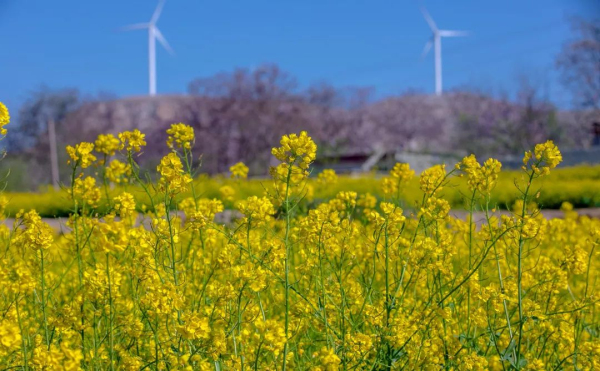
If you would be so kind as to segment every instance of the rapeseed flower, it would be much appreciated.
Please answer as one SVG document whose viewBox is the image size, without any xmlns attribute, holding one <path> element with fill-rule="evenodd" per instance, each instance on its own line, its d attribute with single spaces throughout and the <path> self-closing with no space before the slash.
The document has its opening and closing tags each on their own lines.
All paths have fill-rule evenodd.
<svg viewBox="0 0 600 371">
<path fill-rule="evenodd" d="M 123 132 L 118 135 L 120 142 L 121 143 L 119 149 L 125 149 L 131 152 L 140 152 L 142 147 L 146 145 L 145 138 L 145 134 L 141 133 L 137 128 L 132 131 L 127 131 Z"/>
<path fill-rule="evenodd" d="M 191 184 L 191 137 L 186 126 L 172 126 L 170 150 L 157 167 L 159 177 L 144 174 L 132 155 L 143 147 L 143 133 L 133 131 L 121 136 L 118 154 L 115 137 L 99 137 L 99 143 L 71 147 L 74 179 L 71 185 L 73 213 L 58 233 L 34 211 L 19 212 L 12 227 L 0 226 L 0 314 L 0 364 L 8 369 L 137 370 L 143 368 L 183 370 L 275 369 L 279 370 L 446 369 L 598 369 L 600 352 L 595 324 L 599 321 L 596 274 L 599 270 L 600 220 L 578 214 L 572 203 L 563 205 L 561 218 L 545 219 L 538 178 L 559 164 L 558 150 L 548 142 L 534 148 L 525 162 L 525 183 L 515 182 L 520 198 L 509 211 L 493 216 L 495 192 L 503 193 L 497 178 L 502 164 L 492 159 L 479 163 L 474 156 L 466 157 L 449 173 L 442 164 L 422 172 L 418 184 L 408 164 L 396 164 L 386 178 L 384 200 L 359 188 L 330 191 L 328 197 L 311 199 L 311 188 L 327 188 L 337 177 L 333 171 L 323 171 L 314 182 L 307 179 L 317 149 L 307 133 L 285 136 L 273 153 L 281 162 L 271 170 L 275 182 L 262 195 L 247 182 L 200 178 Z M 465 185 L 471 191 L 469 209 L 485 211 L 479 219 L 473 212 L 458 219 L 450 209 L 449 193 L 462 182 L 448 175 L 461 171 Z M 92 147 L 104 158 L 118 156 L 97 171 L 101 178 L 78 176 L 77 169 L 96 162 L 89 156 Z M 0 197 L 0 213 L 9 213 L 11 196 Z M 234 177 L 244 178 L 244 167 L 236 165 Z M 409 199 L 404 191 L 418 195 Z M 96 186 L 100 178 L 103 192 Z"/>
<path fill-rule="evenodd" d="M 242 179 L 246 179 L 248 176 L 249 168 L 242 162 L 238 162 L 230 167 L 229 170 L 231 174 L 231 178 Z"/>
<path fill-rule="evenodd" d="M 89 167 L 95 160 L 96 162 L 96 157 L 91 153 L 94 149 L 94 144 L 86 142 L 82 142 L 74 146 L 76 147 L 70 146 L 65 147 L 70 158 L 69 163 L 73 162 L 75 167 L 80 165 L 82 169 Z"/>
<path fill-rule="evenodd" d="M 183 192 L 187 190 L 188 184 L 192 182 L 191 176 L 183 171 L 183 164 L 177 154 L 172 152 L 162 158 L 160 164 L 156 167 L 160 175 L 159 184 L 163 190 L 168 190 L 169 193 L 174 194 Z"/>
<path fill-rule="evenodd" d="M 119 139 L 118 139 L 112 134 L 100 134 L 94 143 L 96 152 L 103 154 L 107 156 L 113 156 L 118 149 L 119 149 L 120 145 Z"/>
<path fill-rule="evenodd" d="M 181 123 L 175 123 L 166 131 L 168 135 L 167 145 L 171 148 L 181 148 L 189 150 L 192 146 L 195 138 L 193 129 L 191 126 Z"/>
<path fill-rule="evenodd" d="M 5 126 L 9 124 L 10 120 L 10 115 L 7 107 L 1 102 L 0 103 L 0 135 L 6 136 L 7 132 Z"/>
</svg>

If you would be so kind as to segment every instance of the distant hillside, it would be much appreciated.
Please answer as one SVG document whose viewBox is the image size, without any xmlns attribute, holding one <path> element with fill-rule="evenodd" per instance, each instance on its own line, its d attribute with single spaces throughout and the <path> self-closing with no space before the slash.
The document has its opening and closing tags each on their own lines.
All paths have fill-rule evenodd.
<svg viewBox="0 0 600 371">
<path fill-rule="evenodd" d="M 148 143 L 145 158 L 149 160 L 165 153 L 164 132 L 172 123 L 183 122 L 193 126 L 196 132 L 196 152 L 203 155 L 204 170 L 210 172 L 223 172 L 230 165 L 240 160 L 247 161 L 255 172 L 264 172 L 270 161 L 270 148 L 277 143 L 282 134 L 307 130 L 319 144 L 322 152 L 329 154 L 355 152 L 369 153 L 375 148 L 429 152 L 477 153 L 481 155 L 519 153 L 532 144 L 551 138 L 570 147 L 585 147 L 590 139 L 589 127 L 590 119 L 580 118 L 581 114 L 555 111 L 553 107 L 542 104 L 519 104 L 472 93 L 454 92 L 441 97 L 413 94 L 389 98 L 356 108 L 346 108 L 313 104 L 299 96 L 286 96 L 273 99 L 243 99 L 232 97 L 214 97 L 187 95 L 144 97 L 133 97 L 109 101 L 87 103 L 67 117 L 64 124 L 70 142 L 93 139 L 100 133 L 116 133 L 137 128 L 146 133 Z"/>
<path fill-rule="evenodd" d="M 331 165 L 341 155 L 353 155 L 364 158 L 375 152 L 409 152 L 415 154 L 446 154 L 456 158 L 473 152 L 483 159 L 491 155 L 504 158 L 511 155 L 521 156 L 524 150 L 547 139 L 554 139 L 563 150 L 588 148 L 593 141 L 591 122 L 600 122 L 599 111 L 564 112 L 556 110 L 553 106 L 526 95 L 517 102 L 469 92 L 450 92 L 441 97 L 411 93 L 375 101 L 347 95 L 326 86 L 300 93 L 268 88 L 255 81 L 234 83 L 220 81 L 214 84 L 221 90 L 186 95 L 146 96 L 104 100 L 81 100 L 58 121 L 56 126 L 61 180 L 68 183 L 70 171 L 64 146 L 82 141 L 94 141 L 99 133 L 116 133 L 137 128 L 145 133 L 148 144 L 140 158 L 143 166 L 154 168 L 160 157 L 167 152 L 165 131 L 172 123 L 183 122 L 194 127 L 196 135 L 195 154 L 202 157 L 202 171 L 213 174 L 227 171 L 229 166 L 243 160 L 254 175 L 265 175 L 273 161 L 270 151 L 283 134 L 307 130 L 319 146 L 318 156 Z M 0 163 L 0 170 L 11 169 L 11 187 L 18 189 L 33 189 L 50 182 L 48 134 L 45 127 L 46 119 L 35 100 L 30 106 L 30 126 L 21 128 L 21 137 L 28 137 L 34 144 L 19 150 L 11 149 L 7 158 Z M 64 107 L 51 102 L 73 102 L 77 99 L 46 95 L 43 102 L 50 102 L 52 107 Z M 19 138 L 19 128 L 14 128 L 10 138 Z"/>
</svg>

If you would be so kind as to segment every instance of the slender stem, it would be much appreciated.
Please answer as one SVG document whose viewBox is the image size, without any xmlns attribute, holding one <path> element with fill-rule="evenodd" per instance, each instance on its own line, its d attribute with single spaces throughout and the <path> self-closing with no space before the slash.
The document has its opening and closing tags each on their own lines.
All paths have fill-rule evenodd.
<svg viewBox="0 0 600 371">
<path fill-rule="evenodd" d="M 41 302 L 43 315 L 46 343 L 49 350 L 50 348 L 50 341 L 47 320 L 46 306 L 45 287 L 45 276 L 44 252 L 40 248 L 41 266 Z"/>
<path fill-rule="evenodd" d="M 108 317 L 109 325 L 109 347 L 110 365 L 110 369 L 114 371 L 114 349 L 113 326 L 113 315 L 112 311 L 113 309 L 112 294 L 112 290 L 110 274 L 109 262 L 110 258 L 108 252 L 106 255 L 106 271 L 108 284 L 109 300 L 109 319 Z"/>
<path fill-rule="evenodd" d="M 286 187 L 284 205 L 285 205 L 286 223 L 285 236 L 284 240 L 285 248 L 285 258 L 284 256 L 285 270 L 285 340 L 283 356 L 283 371 L 287 370 L 286 364 L 289 347 L 288 344 L 289 322 L 289 255 L 290 251 L 289 244 L 290 218 L 289 195 L 290 182 L 292 169 L 292 164 L 288 168 L 288 172 L 286 180 Z"/>
<path fill-rule="evenodd" d="M 529 175 L 529 179 L 523 197 L 523 203 L 521 213 L 521 224 L 519 233 L 518 250 L 517 284 L 518 295 L 519 331 L 518 343 L 516 349 L 516 364 L 519 368 L 521 353 L 521 345 L 523 336 L 522 332 L 524 323 L 523 306 L 522 279 L 522 273 L 523 269 L 522 264 L 524 241 L 523 235 L 524 219 L 526 212 L 528 195 L 535 173 L 533 169 Z"/>
</svg>

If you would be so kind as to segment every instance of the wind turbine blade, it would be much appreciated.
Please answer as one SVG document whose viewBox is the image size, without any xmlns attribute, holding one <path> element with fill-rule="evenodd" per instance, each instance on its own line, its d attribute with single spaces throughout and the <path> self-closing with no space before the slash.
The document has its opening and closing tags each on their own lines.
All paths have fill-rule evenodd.
<svg viewBox="0 0 600 371">
<path fill-rule="evenodd" d="M 446 30 L 441 30 L 440 32 L 440 36 L 445 37 L 457 37 L 468 36 L 470 33 L 466 31 L 462 31 Z"/>
<path fill-rule="evenodd" d="M 426 21 L 429 25 L 432 31 L 435 32 L 438 30 L 436 25 L 434 21 L 428 12 L 425 7 L 421 6 L 423 7 L 420 8 Z"/>
<path fill-rule="evenodd" d="M 160 31 L 157 27 L 154 27 L 154 33 L 156 37 L 163 46 L 169 53 L 173 55 L 175 54 L 173 50 L 164 37 Z"/>
<path fill-rule="evenodd" d="M 136 23 L 138 24 L 133 24 L 119 28 L 121 29 L 118 30 L 123 31 L 128 31 L 140 29 L 148 28 L 149 24 L 147 23 Z"/>
<path fill-rule="evenodd" d="M 431 48 L 433 43 L 431 39 L 425 44 L 425 46 L 421 55 L 421 59 L 424 59 L 425 57 L 428 53 Z"/>
<path fill-rule="evenodd" d="M 159 0 L 159 2 L 154 12 L 150 21 L 151 24 L 155 24 L 160 16 L 163 7 L 165 3 L 165 0 Z"/>
</svg>

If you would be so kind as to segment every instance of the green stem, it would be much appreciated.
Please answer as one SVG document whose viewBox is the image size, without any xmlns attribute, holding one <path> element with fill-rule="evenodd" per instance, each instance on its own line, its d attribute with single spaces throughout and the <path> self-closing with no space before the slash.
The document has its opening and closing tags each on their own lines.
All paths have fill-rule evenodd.
<svg viewBox="0 0 600 371">
<path fill-rule="evenodd" d="M 109 346 L 110 368 L 112 370 L 114 370 L 114 348 L 113 327 L 113 315 L 112 311 L 113 307 L 112 296 L 112 289 L 110 276 L 109 261 L 109 255 L 107 252 L 106 257 L 106 271 L 108 284 L 109 298 Z"/>
<path fill-rule="evenodd" d="M 46 306 L 45 287 L 45 282 L 44 271 L 45 267 L 44 260 L 44 255 L 43 250 L 40 250 L 41 264 L 41 300 L 44 324 L 46 344 L 49 350 L 50 348 L 50 341 L 47 320 Z"/>
<path fill-rule="evenodd" d="M 286 225 L 284 242 L 285 246 L 285 255 L 284 260 L 285 268 L 285 340 L 283 356 L 283 371 L 287 370 L 286 364 L 289 347 L 288 344 L 289 322 L 289 251 L 290 253 L 289 244 L 290 218 L 289 192 L 292 166 L 291 164 L 288 168 L 288 172 L 286 182 L 285 201 L 284 201 L 286 217 Z"/>
<path fill-rule="evenodd" d="M 521 355 L 521 347 L 523 335 L 522 333 L 524 324 L 523 305 L 522 280 L 522 273 L 523 269 L 522 264 L 524 241 L 523 235 L 524 219 L 526 211 L 528 195 L 535 172 L 532 170 L 528 181 L 526 189 L 523 195 L 523 203 L 521 213 L 521 224 L 519 233 L 518 250 L 517 284 L 518 296 L 519 329 L 518 333 L 519 333 L 518 343 L 516 349 L 516 365 L 519 367 Z"/>
</svg>

